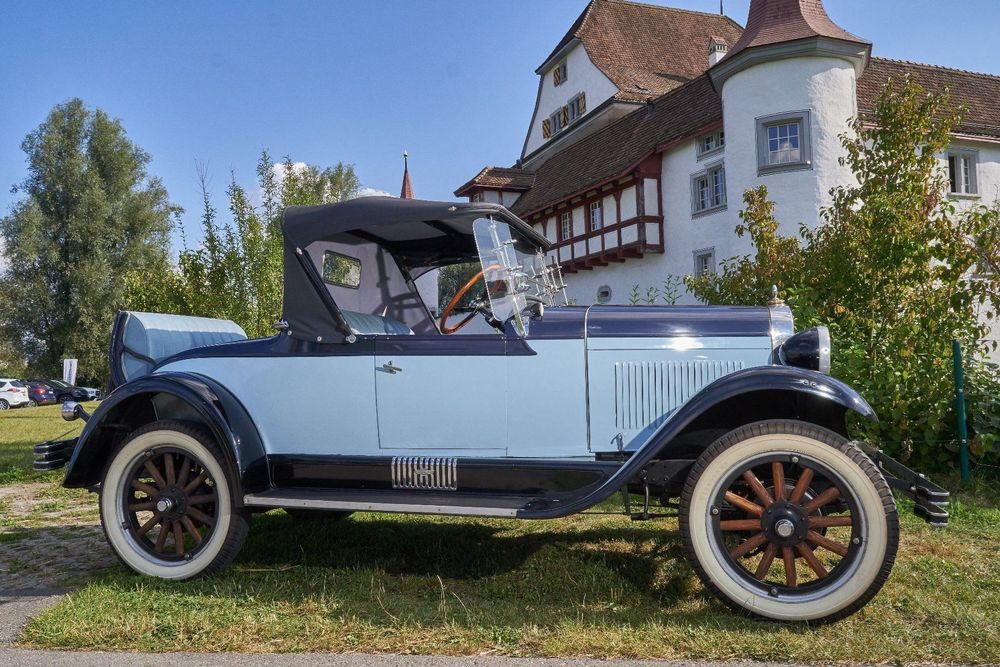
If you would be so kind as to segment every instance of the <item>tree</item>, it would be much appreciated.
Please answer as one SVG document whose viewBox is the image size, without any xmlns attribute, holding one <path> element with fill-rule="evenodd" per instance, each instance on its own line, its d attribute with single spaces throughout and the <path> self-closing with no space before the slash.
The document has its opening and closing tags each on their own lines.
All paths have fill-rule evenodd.
<svg viewBox="0 0 1000 667">
<path fill-rule="evenodd" d="M 107 373 L 106 344 L 114 313 L 123 304 L 125 292 L 121 277 L 130 271 L 144 272 L 163 261 L 167 254 L 172 206 L 160 181 L 146 173 L 150 156 L 130 141 L 122 124 L 99 109 L 89 110 L 80 99 L 74 99 L 53 108 L 44 122 L 21 143 L 28 162 L 28 177 L 13 190 L 24 195 L 0 224 L 8 265 L 0 278 L 0 292 L 17 296 L 0 301 L 1 336 L 15 353 L 26 359 L 30 373 L 61 375 L 61 358 L 78 357 L 81 378 L 98 383 Z"/>
<path fill-rule="evenodd" d="M 220 223 L 210 195 L 207 171 L 202 165 L 198 173 L 203 201 L 201 223 L 204 239 L 200 247 L 188 248 L 185 239 L 175 266 L 165 260 L 153 275 L 133 271 L 126 278 L 130 308 L 227 319 L 237 322 L 251 337 L 271 335 L 281 310 L 283 270 L 281 218 L 284 208 L 290 205 L 311 205 L 331 203 L 355 197 L 360 186 L 353 165 L 341 163 L 325 169 L 292 161 L 287 157 L 276 167 L 267 150 L 261 152 L 256 169 L 261 205 L 255 206 L 244 188 L 237 183 L 235 174 L 231 174 L 227 192 L 231 223 Z M 176 225 L 183 236 L 183 224 Z"/>
<path fill-rule="evenodd" d="M 867 434 L 921 465 L 943 467 L 953 456 L 938 443 L 948 436 L 954 419 L 950 359 L 952 338 L 957 338 L 973 353 L 985 333 L 976 315 L 979 308 L 997 313 L 997 275 L 982 268 L 996 266 L 1000 251 L 997 236 L 997 209 L 978 205 L 960 211 L 945 195 L 947 182 L 938 157 L 947 147 L 960 113 L 949 106 L 947 95 L 928 95 L 909 78 L 900 85 L 889 82 L 876 101 L 873 118 L 853 120 L 851 133 L 841 137 L 847 153 L 842 162 L 850 167 L 857 182 L 832 189 L 832 204 L 821 212 L 820 226 L 801 229 L 802 242 L 778 235 L 765 188 L 745 193 L 746 210 L 740 213 L 757 253 L 724 262 L 719 275 L 688 278 L 688 286 L 696 296 L 711 303 L 762 302 L 771 283 L 781 286 L 800 328 L 821 324 L 829 326 L 834 337 L 833 373 L 859 389 L 883 418 L 877 426 L 865 425 Z M 980 440 L 980 454 L 990 443 Z"/>
</svg>

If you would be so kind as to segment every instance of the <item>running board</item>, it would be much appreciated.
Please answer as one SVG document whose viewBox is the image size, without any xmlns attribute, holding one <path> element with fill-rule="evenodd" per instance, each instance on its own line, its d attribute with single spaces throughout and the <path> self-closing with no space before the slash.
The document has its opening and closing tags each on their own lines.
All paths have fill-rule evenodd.
<svg viewBox="0 0 1000 667">
<path fill-rule="evenodd" d="M 536 497 L 516 495 L 496 495 L 386 491 L 380 490 L 340 490 L 289 488 L 279 488 L 244 496 L 244 505 L 249 507 L 290 508 L 349 511 L 512 518 L 540 503 L 550 505 L 552 501 L 541 501 Z"/>
</svg>

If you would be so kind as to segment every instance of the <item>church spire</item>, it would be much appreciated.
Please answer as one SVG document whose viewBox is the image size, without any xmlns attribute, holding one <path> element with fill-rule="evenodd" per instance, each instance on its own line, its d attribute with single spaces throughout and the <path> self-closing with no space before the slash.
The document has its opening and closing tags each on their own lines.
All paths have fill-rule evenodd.
<svg viewBox="0 0 1000 667">
<path fill-rule="evenodd" d="M 408 170 L 408 153 L 404 150 L 403 154 L 404 162 L 404 171 L 400 195 L 400 198 L 405 199 L 414 199 L 413 190 L 410 181 Z"/>
</svg>

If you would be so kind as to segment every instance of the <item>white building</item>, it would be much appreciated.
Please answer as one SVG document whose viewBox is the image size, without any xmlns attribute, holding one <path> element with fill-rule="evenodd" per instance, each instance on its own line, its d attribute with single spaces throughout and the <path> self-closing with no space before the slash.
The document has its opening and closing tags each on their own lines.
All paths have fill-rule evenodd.
<svg viewBox="0 0 1000 667">
<path fill-rule="evenodd" d="M 853 117 L 868 110 L 887 79 L 909 74 L 928 90 L 950 89 L 952 102 L 969 108 L 945 160 L 951 175 L 951 195 L 960 203 L 995 200 L 1000 194 L 1000 76 L 872 57 L 870 43 L 843 30 L 829 19 L 819 0 L 752 0 L 746 29 L 727 17 L 618 0 L 592 0 L 540 68 L 535 108 L 519 160 L 510 168 L 486 167 L 454 194 L 503 203 L 549 238 L 565 272 L 570 273 L 571 297 L 579 303 L 626 303 L 633 287 L 661 286 L 665 278 L 714 270 L 723 259 L 749 252 L 749 239 L 734 235 L 743 191 L 766 184 L 784 235 L 795 235 L 800 223 L 816 225 L 833 186 L 850 182 L 851 172 L 837 161 L 844 153 L 839 137 Z"/>
</svg>

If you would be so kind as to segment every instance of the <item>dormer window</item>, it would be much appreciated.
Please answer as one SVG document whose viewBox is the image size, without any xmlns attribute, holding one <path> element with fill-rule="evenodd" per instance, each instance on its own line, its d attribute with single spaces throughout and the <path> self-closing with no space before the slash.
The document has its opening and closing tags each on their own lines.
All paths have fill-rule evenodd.
<svg viewBox="0 0 1000 667">
<path fill-rule="evenodd" d="M 699 158 L 719 151 L 725 146 L 725 140 L 724 131 L 720 130 L 699 137 L 697 143 L 697 155 Z"/>
<path fill-rule="evenodd" d="M 559 86 L 567 81 L 567 62 L 564 60 L 553 69 L 553 82 L 555 86 Z"/>
</svg>

